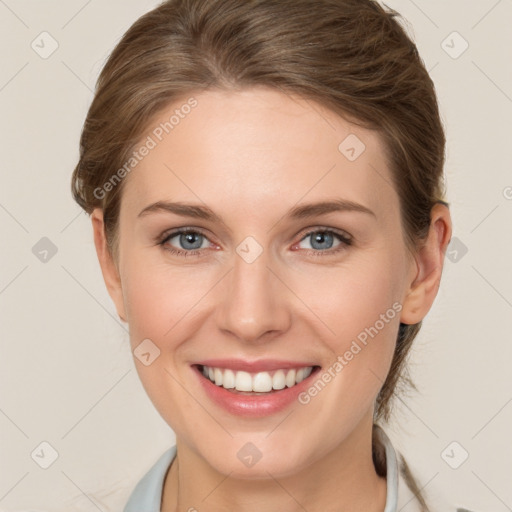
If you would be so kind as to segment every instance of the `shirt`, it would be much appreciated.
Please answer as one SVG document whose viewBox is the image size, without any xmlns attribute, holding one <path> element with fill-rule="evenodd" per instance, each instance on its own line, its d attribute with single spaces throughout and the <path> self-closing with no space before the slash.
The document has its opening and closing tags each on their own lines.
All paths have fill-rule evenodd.
<svg viewBox="0 0 512 512">
<path fill-rule="evenodd" d="M 165 451 L 138 483 L 131 494 L 123 512 L 161 512 L 161 506 L 163 487 L 166 474 L 176 455 L 176 445 Z M 403 480 L 399 468 L 396 453 L 390 440 L 381 427 L 375 425 L 374 432 L 376 442 L 385 447 L 387 496 L 384 512 L 397 512 L 403 509 L 403 512 L 421 512 L 420 505 Z"/>
</svg>

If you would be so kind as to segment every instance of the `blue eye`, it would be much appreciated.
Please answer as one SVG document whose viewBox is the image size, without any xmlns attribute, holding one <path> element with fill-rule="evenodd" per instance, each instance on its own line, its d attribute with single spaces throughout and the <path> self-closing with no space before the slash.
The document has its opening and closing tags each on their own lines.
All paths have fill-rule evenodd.
<svg viewBox="0 0 512 512">
<path fill-rule="evenodd" d="M 296 246 L 299 247 L 301 243 L 305 241 L 309 243 L 309 247 L 305 247 L 310 254 L 320 255 L 321 254 L 332 254 L 344 249 L 347 246 L 351 245 L 352 241 L 348 236 L 328 229 L 316 229 L 318 230 L 308 232 Z M 337 238 L 338 243 L 335 242 Z"/>
<path fill-rule="evenodd" d="M 307 255 L 322 256 L 326 256 L 334 254 L 345 249 L 352 244 L 352 240 L 350 236 L 327 228 L 319 228 L 305 234 L 299 242 L 294 244 L 293 248 L 306 249 Z M 201 251 L 211 246 L 210 240 L 202 233 L 198 230 L 193 228 L 181 228 L 165 235 L 158 243 L 167 251 L 173 254 L 184 257 L 197 256 L 201 256 Z M 304 242 L 308 243 L 310 247 L 299 247 Z M 176 242 L 170 242 L 176 238 Z"/>
<path fill-rule="evenodd" d="M 201 233 L 195 230 L 189 229 L 181 229 L 167 235 L 160 243 L 167 250 L 173 253 L 186 256 L 198 254 L 200 249 L 207 248 L 209 245 L 203 246 L 204 242 L 208 242 L 208 239 Z M 177 248 L 170 243 L 175 237 L 178 241 L 179 247 Z"/>
<path fill-rule="evenodd" d="M 309 234 L 304 240 L 309 240 L 311 248 L 322 250 L 323 249 L 331 249 L 335 241 L 332 233 L 326 232 L 318 232 L 320 231 Z"/>
</svg>

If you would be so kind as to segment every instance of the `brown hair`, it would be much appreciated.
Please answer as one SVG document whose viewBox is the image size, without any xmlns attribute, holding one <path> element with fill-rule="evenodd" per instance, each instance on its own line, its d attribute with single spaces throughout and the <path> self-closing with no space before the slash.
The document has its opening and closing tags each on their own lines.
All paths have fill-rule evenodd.
<svg viewBox="0 0 512 512">
<path fill-rule="evenodd" d="M 153 118 L 167 105 L 209 88 L 239 89 L 254 86 L 266 86 L 313 100 L 357 124 L 378 131 L 384 143 L 395 187 L 400 197 L 404 236 L 410 249 L 417 247 L 428 233 L 432 205 L 442 200 L 445 138 L 433 83 L 415 46 L 397 20 L 399 13 L 372 0 L 169 0 L 136 21 L 113 50 L 99 77 L 95 95 L 83 127 L 79 161 L 73 173 L 72 190 L 75 199 L 89 214 L 97 206 L 103 210 L 107 241 L 115 258 L 117 248 L 117 224 L 123 180 L 106 194 L 103 187 L 128 160 Z M 405 364 L 409 350 L 421 324 L 401 325 L 391 369 L 378 395 L 374 420 L 389 420 L 391 398 L 398 385 L 414 387 L 408 375 Z"/>
</svg>

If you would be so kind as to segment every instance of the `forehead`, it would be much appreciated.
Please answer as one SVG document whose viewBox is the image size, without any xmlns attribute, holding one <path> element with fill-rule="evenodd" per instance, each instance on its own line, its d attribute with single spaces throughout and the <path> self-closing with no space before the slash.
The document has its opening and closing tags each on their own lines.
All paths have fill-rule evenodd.
<svg viewBox="0 0 512 512">
<path fill-rule="evenodd" d="M 383 144 L 378 132 L 361 128 L 310 100 L 290 96 L 279 91 L 265 88 L 253 88 L 239 91 L 208 90 L 185 98 L 166 107 L 152 120 L 136 149 L 146 145 L 148 149 L 127 178 L 122 202 L 139 211 L 149 203 L 161 200 L 202 201 L 212 208 L 233 209 L 244 207 L 248 211 L 282 208 L 286 204 L 294 205 L 302 199 L 309 201 L 337 197 L 359 202 L 376 211 L 398 202 L 386 161 Z"/>
</svg>

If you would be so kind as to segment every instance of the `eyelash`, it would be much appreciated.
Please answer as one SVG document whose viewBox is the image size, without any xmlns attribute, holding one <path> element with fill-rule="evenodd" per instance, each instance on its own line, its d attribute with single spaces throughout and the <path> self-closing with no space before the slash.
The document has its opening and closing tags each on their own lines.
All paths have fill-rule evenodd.
<svg viewBox="0 0 512 512">
<path fill-rule="evenodd" d="M 293 245 L 296 245 L 315 233 L 331 234 L 338 238 L 341 243 L 333 249 L 324 250 L 306 249 L 308 255 L 319 256 L 332 256 L 346 249 L 347 247 L 352 245 L 352 238 L 345 233 L 325 227 L 318 227 L 302 234 L 300 240 Z M 203 249 L 187 251 L 175 248 L 166 244 L 168 241 L 178 235 L 192 233 L 201 235 L 208 240 L 208 237 L 198 228 L 181 228 L 168 233 L 163 234 L 157 243 L 164 249 L 174 255 L 186 257 L 200 256 Z"/>
</svg>

